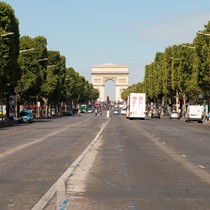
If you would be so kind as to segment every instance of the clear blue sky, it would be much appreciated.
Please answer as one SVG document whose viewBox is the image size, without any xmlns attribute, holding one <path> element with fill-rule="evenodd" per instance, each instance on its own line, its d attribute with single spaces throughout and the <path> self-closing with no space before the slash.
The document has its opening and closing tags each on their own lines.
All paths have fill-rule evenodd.
<svg viewBox="0 0 210 210">
<path fill-rule="evenodd" d="M 92 65 L 98 65 L 107 63 L 122 64 L 128 65 L 130 74 L 129 79 L 129 84 L 142 82 L 144 78 L 144 71 L 145 65 L 150 64 L 154 59 L 156 52 L 163 52 L 167 46 L 189 42 L 192 43 L 197 31 L 203 29 L 205 24 L 210 20 L 210 0 L 177 0 L 175 1 L 165 0 L 71 0 L 3 0 L 12 6 L 19 21 L 20 35 L 27 35 L 31 37 L 42 36 L 46 37 L 48 42 L 48 50 L 57 50 L 66 57 L 67 63 L 67 67 L 72 67 L 91 83 L 91 69 Z M 107 93 L 112 98 L 113 89 L 107 89 Z M 114 85 L 110 82 L 110 86 Z"/>
</svg>

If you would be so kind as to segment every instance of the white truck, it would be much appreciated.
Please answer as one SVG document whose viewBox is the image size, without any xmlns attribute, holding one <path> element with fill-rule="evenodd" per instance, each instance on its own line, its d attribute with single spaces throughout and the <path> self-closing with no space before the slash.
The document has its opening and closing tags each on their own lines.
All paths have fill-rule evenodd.
<svg viewBox="0 0 210 210">
<path fill-rule="evenodd" d="M 127 111 L 126 115 L 128 119 L 145 119 L 146 115 L 145 110 L 146 112 L 146 94 L 144 93 L 130 93 L 127 100 Z"/>
<path fill-rule="evenodd" d="M 200 105 L 190 105 L 187 107 L 187 111 L 185 115 L 185 122 L 195 121 L 200 122 L 202 122 L 204 115 L 204 107 Z"/>
</svg>

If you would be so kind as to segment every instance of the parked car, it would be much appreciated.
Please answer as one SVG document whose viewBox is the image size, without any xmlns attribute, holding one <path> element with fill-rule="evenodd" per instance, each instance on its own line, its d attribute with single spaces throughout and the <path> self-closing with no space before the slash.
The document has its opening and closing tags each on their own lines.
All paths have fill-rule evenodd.
<svg viewBox="0 0 210 210">
<path fill-rule="evenodd" d="M 33 115 L 31 110 L 30 110 L 25 109 L 21 111 L 18 116 L 18 123 L 33 123 Z"/>
<path fill-rule="evenodd" d="M 179 119 L 180 117 L 178 112 L 174 111 L 172 111 L 169 115 L 169 119 Z"/>
<path fill-rule="evenodd" d="M 151 114 L 151 118 L 156 118 L 160 119 L 160 110 L 152 110 Z"/>
<path fill-rule="evenodd" d="M 72 112 L 70 111 L 66 111 L 62 113 L 64 114 L 62 115 L 67 116 L 72 116 Z"/>
<path fill-rule="evenodd" d="M 119 115 L 120 113 L 121 112 L 117 109 L 116 108 L 113 112 L 113 115 Z"/>
<path fill-rule="evenodd" d="M 121 111 L 121 115 L 126 115 L 127 109 L 126 108 L 122 108 Z"/>
</svg>

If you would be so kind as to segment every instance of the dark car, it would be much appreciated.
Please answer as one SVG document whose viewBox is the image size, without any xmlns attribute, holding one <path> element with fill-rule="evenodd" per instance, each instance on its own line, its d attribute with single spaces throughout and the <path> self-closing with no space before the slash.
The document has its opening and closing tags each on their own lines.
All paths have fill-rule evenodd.
<svg viewBox="0 0 210 210">
<path fill-rule="evenodd" d="M 23 110 L 19 113 L 18 118 L 18 123 L 33 123 L 33 115 L 31 110 Z"/>
<path fill-rule="evenodd" d="M 151 118 L 156 118 L 160 119 L 160 110 L 152 110 L 151 114 Z"/>
</svg>

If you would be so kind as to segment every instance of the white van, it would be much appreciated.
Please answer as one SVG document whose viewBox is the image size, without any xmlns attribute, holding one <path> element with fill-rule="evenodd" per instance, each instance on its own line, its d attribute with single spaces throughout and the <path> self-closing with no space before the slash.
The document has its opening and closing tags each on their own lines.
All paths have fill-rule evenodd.
<svg viewBox="0 0 210 210">
<path fill-rule="evenodd" d="M 200 122 L 202 122 L 204 115 L 204 110 L 203 106 L 197 105 L 190 105 L 187 107 L 187 111 L 185 117 L 185 122 L 195 121 Z"/>
<path fill-rule="evenodd" d="M 121 110 L 121 115 L 126 115 L 127 111 L 127 108 L 125 107 L 124 106 Z"/>
</svg>

